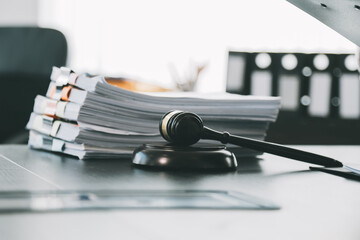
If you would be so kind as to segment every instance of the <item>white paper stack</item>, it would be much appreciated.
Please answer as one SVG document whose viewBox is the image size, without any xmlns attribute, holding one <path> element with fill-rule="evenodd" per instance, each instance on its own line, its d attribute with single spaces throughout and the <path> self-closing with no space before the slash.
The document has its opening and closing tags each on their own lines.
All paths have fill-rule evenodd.
<svg viewBox="0 0 360 240">
<path fill-rule="evenodd" d="M 126 90 L 110 84 L 106 78 L 101 76 L 91 76 L 87 74 L 79 75 L 65 67 L 59 68 L 54 67 L 46 96 L 36 96 L 34 108 L 27 126 L 30 131 L 29 145 L 34 148 L 63 153 L 75 156 L 81 159 L 94 158 L 114 158 L 130 156 L 135 148 L 145 143 L 165 143 L 158 130 L 160 118 L 167 112 L 173 110 L 180 110 L 193 112 L 199 115 L 204 121 L 204 125 L 219 131 L 227 131 L 237 135 L 258 139 L 264 139 L 269 123 L 275 121 L 280 107 L 280 99 L 276 97 L 243 96 L 229 93 L 203 94 L 192 92 L 169 92 L 143 93 Z M 235 146 L 228 146 L 238 156 L 247 156 L 259 153 Z M 202 142 L 216 143 L 207 140 Z"/>
</svg>

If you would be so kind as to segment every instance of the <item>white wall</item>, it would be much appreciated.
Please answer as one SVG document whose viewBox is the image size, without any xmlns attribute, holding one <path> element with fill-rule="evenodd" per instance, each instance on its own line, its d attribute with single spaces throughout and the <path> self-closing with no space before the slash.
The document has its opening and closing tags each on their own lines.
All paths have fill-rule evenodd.
<svg viewBox="0 0 360 240">
<path fill-rule="evenodd" d="M 38 0 L 0 0 L 0 25 L 4 26 L 9 25 L 38 25 Z"/>
</svg>

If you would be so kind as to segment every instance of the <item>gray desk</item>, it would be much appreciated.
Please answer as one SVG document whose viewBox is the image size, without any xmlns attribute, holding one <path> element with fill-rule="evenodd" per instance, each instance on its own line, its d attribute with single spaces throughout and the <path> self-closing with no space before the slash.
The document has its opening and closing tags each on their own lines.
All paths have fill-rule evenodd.
<svg viewBox="0 0 360 240">
<path fill-rule="evenodd" d="M 0 214 L 0 239 L 88 239 L 229 239 L 360 239 L 360 182 L 349 180 L 319 172 L 309 172 L 307 164 L 265 154 L 262 161 L 242 160 L 238 172 L 209 174 L 155 172 L 133 169 L 129 160 L 81 161 L 66 157 L 28 149 L 26 146 L 2 145 L 0 149 L 0 191 L 17 190 L 45 190 L 142 189 L 160 190 L 191 189 L 234 190 L 271 200 L 281 206 L 280 210 L 269 211 L 189 210 L 123 210 L 68 212 Z M 336 158 L 344 162 L 360 165 L 360 146 L 308 146 L 300 148 Z"/>
</svg>

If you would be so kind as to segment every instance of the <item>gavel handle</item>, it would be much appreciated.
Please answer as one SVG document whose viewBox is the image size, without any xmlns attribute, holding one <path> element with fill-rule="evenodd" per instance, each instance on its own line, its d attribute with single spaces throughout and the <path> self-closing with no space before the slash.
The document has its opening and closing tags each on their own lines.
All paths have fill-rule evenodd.
<svg viewBox="0 0 360 240">
<path fill-rule="evenodd" d="M 327 167 L 341 167 L 344 165 L 339 161 L 335 160 L 335 159 L 312 153 L 288 147 L 279 144 L 262 141 L 238 136 L 229 134 L 228 132 L 219 132 L 206 127 L 204 127 L 202 137 L 202 139 L 207 139 L 216 140 L 220 141 L 225 144 L 228 143 L 260 151 L 292 159 L 313 164 L 320 165 Z"/>
</svg>

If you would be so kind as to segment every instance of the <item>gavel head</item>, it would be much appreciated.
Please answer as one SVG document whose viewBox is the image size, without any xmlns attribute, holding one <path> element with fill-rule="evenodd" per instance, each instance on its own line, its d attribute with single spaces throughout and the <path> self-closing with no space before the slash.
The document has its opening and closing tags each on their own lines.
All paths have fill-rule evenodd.
<svg viewBox="0 0 360 240">
<path fill-rule="evenodd" d="M 202 133 L 204 128 L 202 119 L 194 113 L 179 111 L 175 110 L 167 113 L 163 116 L 160 122 L 159 129 L 161 134 L 164 139 L 168 141 L 177 145 L 187 146 L 193 144 L 197 142 L 201 139 Z"/>
</svg>

